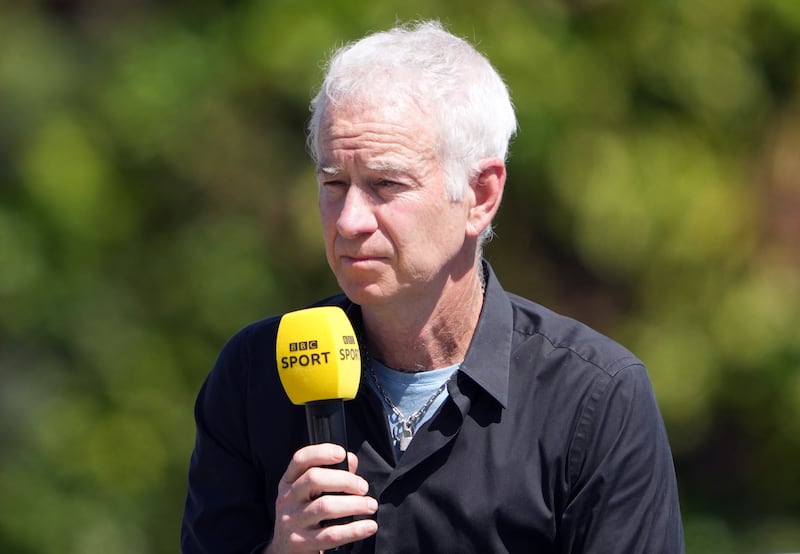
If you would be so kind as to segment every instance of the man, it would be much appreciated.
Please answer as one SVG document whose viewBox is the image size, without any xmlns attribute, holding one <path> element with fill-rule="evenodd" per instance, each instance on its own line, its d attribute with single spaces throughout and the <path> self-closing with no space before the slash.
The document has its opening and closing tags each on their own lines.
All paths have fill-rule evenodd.
<svg viewBox="0 0 800 554">
<path fill-rule="evenodd" d="M 323 86 L 313 102 L 308 145 L 317 165 L 319 205 L 328 262 L 344 294 L 319 302 L 343 307 L 359 335 L 364 359 L 359 396 L 346 404 L 349 453 L 331 444 L 308 446 L 303 409 L 291 405 L 281 387 L 273 354 L 279 316 L 248 326 L 227 344 L 197 399 L 197 444 L 192 458 L 182 536 L 183 552 L 316 552 L 352 542 L 352 552 L 422 553 L 675 553 L 684 550 L 675 477 L 664 427 L 643 364 L 621 346 L 580 324 L 504 291 L 480 252 L 504 192 L 507 147 L 517 125 L 506 87 L 488 61 L 462 40 L 430 22 L 371 35 L 339 51 L 330 62 Z M 354 515 L 352 523 L 322 527 L 319 522 Z M 348 459 L 350 472 L 322 467 Z"/>
</svg>

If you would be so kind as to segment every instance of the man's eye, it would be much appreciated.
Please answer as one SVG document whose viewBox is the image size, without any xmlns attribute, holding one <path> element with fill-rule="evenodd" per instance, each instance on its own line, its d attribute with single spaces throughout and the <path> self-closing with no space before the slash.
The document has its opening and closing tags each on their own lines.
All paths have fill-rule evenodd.
<svg viewBox="0 0 800 554">
<path fill-rule="evenodd" d="M 401 184 L 397 182 L 385 179 L 383 180 L 376 181 L 376 186 L 381 187 L 385 187 L 398 186 Z"/>
<path fill-rule="evenodd" d="M 346 182 L 339 180 L 326 180 L 328 181 L 323 181 L 323 186 L 330 187 L 342 187 L 346 186 Z"/>
</svg>

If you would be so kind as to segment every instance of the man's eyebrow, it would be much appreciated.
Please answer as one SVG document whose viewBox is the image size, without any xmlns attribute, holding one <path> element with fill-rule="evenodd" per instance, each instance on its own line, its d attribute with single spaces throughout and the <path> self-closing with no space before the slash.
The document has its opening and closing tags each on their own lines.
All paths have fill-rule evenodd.
<svg viewBox="0 0 800 554">
<path fill-rule="evenodd" d="M 409 170 L 406 168 L 398 165 L 388 161 L 377 160 L 379 161 L 372 162 L 366 165 L 367 169 L 372 171 L 389 173 L 400 174 L 408 174 Z"/>
<path fill-rule="evenodd" d="M 377 161 L 365 165 L 366 169 L 372 171 L 407 175 L 411 172 L 406 168 L 387 161 Z M 318 174 L 331 175 L 336 175 L 344 172 L 343 168 L 336 166 L 318 165 L 316 170 Z"/>
<path fill-rule="evenodd" d="M 341 168 L 333 166 L 327 166 L 317 165 L 317 173 L 320 174 L 331 175 L 335 175 L 342 172 Z"/>
</svg>

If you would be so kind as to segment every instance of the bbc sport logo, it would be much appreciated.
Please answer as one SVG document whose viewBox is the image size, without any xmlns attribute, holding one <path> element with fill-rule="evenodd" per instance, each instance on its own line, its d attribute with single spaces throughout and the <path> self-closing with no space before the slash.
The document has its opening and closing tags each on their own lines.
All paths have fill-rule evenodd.
<svg viewBox="0 0 800 554">
<path fill-rule="evenodd" d="M 289 351 L 292 352 L 311 350 L 315 350 L 318 349 L 318 340 L 312 340 L 308 341 L 289 342 Z"/>
</svg>

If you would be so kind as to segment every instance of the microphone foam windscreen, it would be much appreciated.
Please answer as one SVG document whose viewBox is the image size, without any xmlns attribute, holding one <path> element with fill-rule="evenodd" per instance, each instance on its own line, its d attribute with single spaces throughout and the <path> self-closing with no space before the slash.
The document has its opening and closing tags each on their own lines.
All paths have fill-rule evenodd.
<svg viewBox="0 0 800 554">
<path fill-rule="evenodd" d="M 354 398 L 358 391 L 361 373 L 360 351 L 352 325 L 342 309 L 335 306 L 322 306 L 286 313 L 281 317 L 276 342 L 276 357 L 280 379 L 291 402 L 300 405 L 319 400 L 340 399 L 348 400 Z"/>
</svg>

